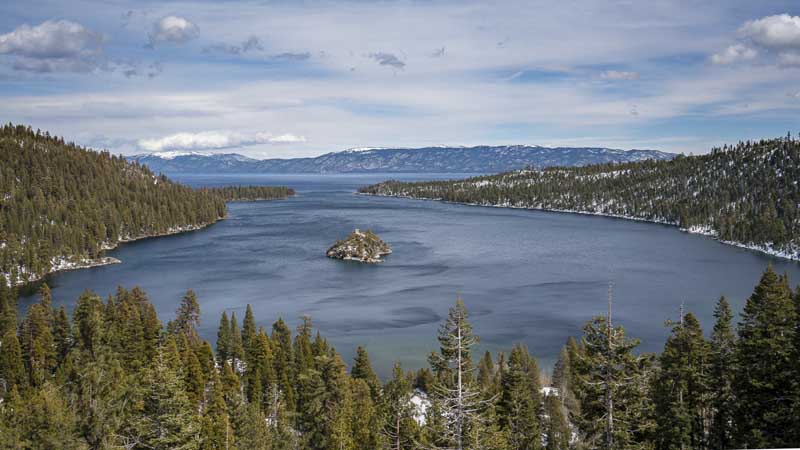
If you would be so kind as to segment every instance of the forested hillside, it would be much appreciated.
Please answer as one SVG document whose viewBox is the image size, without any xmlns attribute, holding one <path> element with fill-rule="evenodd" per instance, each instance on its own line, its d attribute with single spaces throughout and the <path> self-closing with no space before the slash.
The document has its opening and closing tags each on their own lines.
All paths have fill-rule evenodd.
<svg viewBox="0 0 800 450">
<path fill-rule="evenodd" d="M 228 186 L 207 189 L 215 194 L 220 196 L 226 201 L 256 201 L 282 199 L 295 195 L 295 191 L 291 188 L 282 186 L 249 186 L 238 185 L 234 186 Z"/>
<path fill-rule="evenodd" d="M 779 448 L 800 446 L 800 366 L 796 363 L 800 354 L 800 286 L 793 295 L 788 279 L 768 269 L 747 301 L 737 326 L 726 299 L 717 301 L 716 321 L 708 339 L 692 313 L 682 314 L 667 324 L 671 331 L 661 355 L 638 353 L 638 340 L 626 336 L 624 327 L 603 315 L 587 321 L 579 340 L 569 338 L 560 355 L 547 390 L 535 358 L 520 344 L 506 353 L 477 355 L 473 331 L 465 305 L 459 298 L 438 331 L 438 349 L 429 356 L 430 367 L 407 373 L 397 363 L 390 378 L 381 382 L 372 369 L 367 351 L 359 347 L 350 368 L 305 317 L 294 332 L 279 318 L 269 330 L 259 327 L 249 305 L 242 319 L 222 313 L 215 348 L 198 336 L 200 305 L 192 290 L 183 297 L 173 320 L 164 327 L 142 289 L 120 289 L 105 301 L 89 291 L 80 296 L 70 318 L 64 308 L 53 308 L 47 285 L 42 287 L 41 298 L 18 323 L 14 294 L 0 282 L 0 449 L 140 449 L 377 450 L 456 449 L 469 450 L 672 449 Z"/>
<path fill-rule="evenodd" d="M 54 270 L 88 266 L 105 262 L 98 259 L 102 250 L 114 247 L 120 242 L 200 228 L 218 220 L 226 215 L 225 200 L 281 198 L 293 194 L 290 188 L 255 186 L 196 190 L 170 181 L 166 177 L 154 175 L 147 167 L 128 162 L 122 157 L 83 148 L 24 126 L 7 125 L 0 128 L 0 271 L 9 283 L 16 284 L 38 278 Z"/>
<path fill-rule="evenodd" d="M 363 188 L 359 191 L 368 194 L 433 199 L 484 205 L 561 210 L 617 216 L 673 224 L 692 231 L 716 235 L 720 240 L 747 246 L 783 256 L 800 260 L 800 141 L 788 136 L 783 138 L 741 143 L 714 149 L 707 155 L 683 156 L 667 161 L 648 161 L 538 170 L 524 170 L 462 180 L 408 183 L 390 181 Z"/>
</svg>

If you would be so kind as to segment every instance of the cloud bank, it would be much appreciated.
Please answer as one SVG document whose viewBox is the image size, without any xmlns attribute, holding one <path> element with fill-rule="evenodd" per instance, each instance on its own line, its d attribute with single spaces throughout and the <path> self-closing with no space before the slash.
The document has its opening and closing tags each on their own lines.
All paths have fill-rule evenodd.
<svg viewBox="0 0 800 450">
<path fill-rule="evenodd" d="M 178 133 L 159 138 L 138 140 L 138 144 L 140 148 L 148 151 L 155 152 L 170 150 L 208 150 L 250 146 L 264 144 L 280 143 L 285 144 L 306 142 L 305 137 L 291 134 L 274 135 L 262 132 L 251 134 L 223 131 L 206 131 L 195 133 Z"/>
</svg>

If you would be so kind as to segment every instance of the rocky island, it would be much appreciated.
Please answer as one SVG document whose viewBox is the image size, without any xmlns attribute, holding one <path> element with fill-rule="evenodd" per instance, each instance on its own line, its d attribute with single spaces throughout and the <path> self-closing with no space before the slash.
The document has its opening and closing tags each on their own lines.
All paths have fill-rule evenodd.
<svg viewBox="0 0 800 450">
<path fill-rule="evenodd" d="M 326 251 L 326 257 L 345 260 L 353 260 L 368 263 L 377 263 L 382 262 L 381 256 L 392 253 L 391 247 L 370 230 L 363 232 L 356 228 L 347 238 L 338 241 Z"/>
</svg>

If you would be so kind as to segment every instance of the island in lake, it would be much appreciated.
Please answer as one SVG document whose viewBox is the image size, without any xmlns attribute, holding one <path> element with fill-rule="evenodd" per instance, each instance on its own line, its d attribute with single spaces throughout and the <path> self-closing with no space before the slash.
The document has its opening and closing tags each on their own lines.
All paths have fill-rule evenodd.
<svg viewBox="0 0 800 450">
<path fill-rule="evenodd" d="M 377 263 L 382 262 L 381 256 L 392 253 L 391 247 L 370 230 L 363 232 L 356 228 L 347 238 L 338 241 L 326 251 L 326 257 L 345 260 L 353 260 L 368 263 Z"/>
</svg>

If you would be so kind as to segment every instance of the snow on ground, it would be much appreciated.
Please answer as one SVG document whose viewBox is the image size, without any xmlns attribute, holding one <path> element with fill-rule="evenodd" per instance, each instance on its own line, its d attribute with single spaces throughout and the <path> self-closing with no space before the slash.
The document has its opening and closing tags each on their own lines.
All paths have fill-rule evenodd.
<svg viewBox="0 0 800 450">
<path fill-rule="evenodd" d="M 409 401 L 413 407 L 413 416 L 418 425 L 422 426 L 425 425 L 427 411 L 431 404 L 426 393 L 418 389 L 416 389 L 411 397 Z"/>
</svg>

